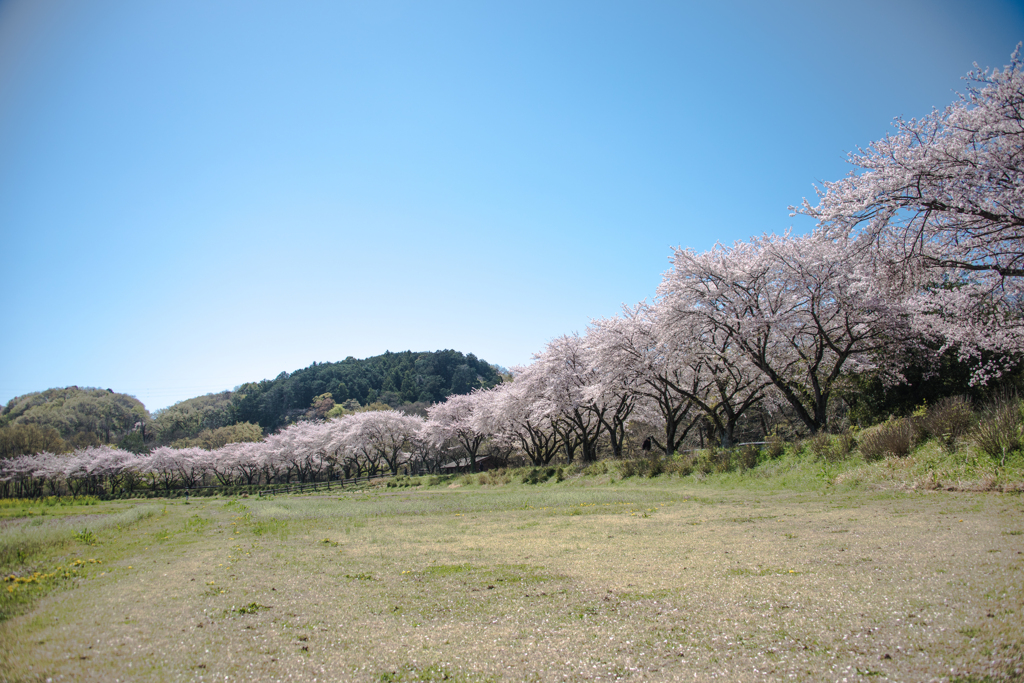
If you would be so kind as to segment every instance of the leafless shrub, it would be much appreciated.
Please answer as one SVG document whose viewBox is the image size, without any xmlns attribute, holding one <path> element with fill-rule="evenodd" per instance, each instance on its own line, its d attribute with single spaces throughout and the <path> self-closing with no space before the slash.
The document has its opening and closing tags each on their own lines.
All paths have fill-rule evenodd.
<svg viewBox="0 0 1024 683">
<path fill-rule="evenodd" d="M 1021 448 L 1024 443 L 1024 425 L 1022 419 L 1020 402 L 1015 398 L 1007 398 L 990 404 L 984 411 L 982 417 L 974 431 L 974 439 L 979 449 L 991 457 L 1000 459 L 1001 464 L 1005 464 L 1007 455 Z"/>
<path fill-rule="evenodd" d="M 967 435 L 975 424 L 975 415 L 969 399 L 965 396 L 953 396 L 941 399 L 927 410 L 924 416 L 919 419 L 919 424 L 924 437 L 939 438 L 946 446 L 952 446 L 957 439 Z"/>
<path fill-rule="evenodd" d="M 999 488 L 997 485 L 998 480 L 996 476 L 990 473 L 984 475 L 979 482 L 979 489 L 985 491 L 991 491 Z"/>
<path fill-rule="evenodd" d="M 666 463 L 660 454 L 652 453 L 650 456 L 631 459 L 625 459 L 620 462 L 619 467 L 620 472 L 624 478 L 635 476 L 656 477 L 666 471 Z"/>
<path fill-rule="evenodd" d="M 904 418 L 891 419 L 866 432 L 861 436 L 859 446 L 861 453 L 866 461 L 879 460 L 890 455 L 898 457 L 904 457 L 908 455 L 913 445 L 914 435 L 914 429 L 911 420 Z"/>
<path fill-rule="evenodd" d="M 694 471 L 694 462 L 692 457 L 687 455 L 675 458 L 665 463 L 665 472 L 669 474 L 674 474 L 681 477 L 691 475 Z"/>
<path fill-rule="evenodd" d="M 757 464 L 759 453 L 757 446 L 751 445 L 744 445 L 738 450 L 737 457 L 740 471 L 755 468 Z"/>
<path fill-rule="evenodd" d="M 820 460 L 827 462 L 838 462 L 847 458 L 857 444 L 853 435 L 848 430 L 836 435 L 831 435 L 824 432 L 820 432 L 807 441 L 812 453 Z"/>
<path fill-rule="evenodd" d="M 811 451 L 819 460 L 831 461 L 831 436 L 826 432 L 823 431 L 810 438 L 808 444 Z"/>
</svg>

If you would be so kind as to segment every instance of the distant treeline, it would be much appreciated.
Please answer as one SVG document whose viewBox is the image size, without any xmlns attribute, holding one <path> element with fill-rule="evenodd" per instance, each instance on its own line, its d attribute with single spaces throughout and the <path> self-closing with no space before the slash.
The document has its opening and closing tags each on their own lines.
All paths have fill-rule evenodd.
<svg viewBox="0 0 1024 683">
<path fill-rule="evenodd" d="M 466 394 L 476 388 L 490 388 L 501 382 L 499 370 L 471 354 L 465 355 L 458 351 L 445 350 L 434 352 L 391 352 L 361 360 L 350 357 L 338 363 L 317 363 L 291 374 L 284 372 L 273 380 L 245 384 L 237 388 L 231 399 L 234 421 L 258 424 L 268 433 L 298 418 L 302 412 L 310 409 L 316 397 L 329 393 L 336 405 L 354 400 L 363 405 L 379 402 L 396 408 L 413 403 L 431 404 L 442 401 L 449 395 Z"/>
<path fill-rule="evenodd" d="M 69 387 L 17 396 L 0 409 L 0 458 L 45 451 L 59 453 L 95 445 L 112 444 L 136 453 L 157 445 L 217 447 L 226 442 L 251 441 L 298 420 L 355 411 L 364 406 L 401 408 L 407 411 L 425 413 L 426 407 L 454 394 L 466 394 L 477 388 L 490 388 L 502 382 L 501 368 L 459 351 L 447 350 L 432 352 L 391 352 L 364 359 L 347 358 L 337 363 L 316 363 L 292 373 L 283 372 L 274 379 L 247 383 L 234 390 L 194 397 L 150 414 L 138 399 L 108 389 Z"/>
</svg>

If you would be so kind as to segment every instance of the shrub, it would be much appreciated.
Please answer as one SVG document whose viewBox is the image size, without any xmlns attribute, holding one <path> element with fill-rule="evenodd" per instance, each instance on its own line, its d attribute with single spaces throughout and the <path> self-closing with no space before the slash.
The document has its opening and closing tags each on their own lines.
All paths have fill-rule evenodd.
<svg viewBox="0 0 1024 683">
<path fill-rule="evenodd" d="M 908 455 L 913 445 L 914 435 L 914 428 L 911 420 L 905 418 L 891 419 L 864 433 L 860 440 L 860 452 L 866 460 L 878 460 L 890 455 L 898 457 L 904 457 Z"/>
<path fill-rule="evenodd" d="M 835 436 L 834 445 L 834 449 L 841 459 L 848 457 L 857 446 L 857 440 L 852 431 L 848 429 Z"/>
<path fill-rule="evenodd" d="M 748 444 L 740 448 L 738 453 L 739 469 L 742 471 L 755 468 L 757 464 L 759 454 L 759 450 L 756 446 Z"/>
<path fill-rule="evenodd" d="M 720 473 L 730 472 L 734 467 L 732 453 L 730 450 L 718 447 L 715 447 L 699 451 L 693 463 L 693 469 L 703 474 Z"/>
<path fill-rule="evenodd" d="M 928 408 L 925 414 L 920 420 L 920 427 L 925 437 L 938 438 L 947 446 L 952 446 L 955 440 L 969 434 L 975 423 L 975 416 L 969 399 L 965 396 L 954 396 L 941 399 L 934 405 Z"/>
<path fill-rule="evenodd" d="M 645 473 L 647 477 L 655 477 L 665 473 L 665 463 L 660 453 L 654 453 L 652 452 L 648 458 L 646 458 L 647 469 Z"/>
<path fill-rule="evenodd" d="M 481 485 L 498 486 L 508 484 L 511 480 L 511 475 L 503 468 L 481 472 L 478 477 L 478 483 Z"/>
<path fill-rule="evenodd" d="M 812 453 L 820 460 L 831 460 L 831 438 L 829 434 L 825 432 L 820 432 L 809 439 L 809 447 Z"/>
<path fill-rule="evenodd" d="M 674 474 L 681 477 L 687 476 L 693 473 L 694 469 L 694 463 L 692 458 L 688 456 L 677 456 L 665 463 L 665 473 Z"/>
<path fill-rule="evenodd" d="M 635 459 L 627 459 L 619 462 L 619 470 L 622 477 L 627 478 L 634 476 L 639 473 L 639 460 Z"/>
<path fill-rule="evenodd" d="M 655 477 L 666 472 L 665 462 L 660 454 L 652 454 L 648 457 L 643 457 L 623 460 L 619 464 L 619 469 L 622 477 L 625 478 L 636 476 Z"/>
<path fill-rule="evenodd" d="M 536 467 L 531 469 L 530 471 L 523 475 L 522 483 L 537 484 L 545 482 L 556 475 L 557 469 L 552 466 L 547 467 Z"/>
<path fill-rule="evenodd" d="M 830 435 L 824 432 L 820 432 L 808 440 L 808 446 L 817 459 L 827 462 L 838 462 L 847 458 L 856 445 L 856 440 L 851 432 L 847 430 L 837 435 Z"/>
<path fill-rule="evenodd" d="M 1022 421 L 1021 408 L 1019 400 L 1007 398 L 996 402 L 986 408 L 975 430 L 975 442 L 981 451 L 994 458 L 1000 458 L 1001 464 L 1005 464 L 1007 454 L 1020 449 L 1024 440 L 1024 425 Z"/>
<path fill-rule="evenodd" d="M 712 462 L 714 467 L 714 471 L 718 473 L 723 473 L 730 472 L 735 468 L 735 464 L 732 450 L 721 448 L 716 448 L 712 450 Z"/>
<path fill-rule="evenodd" d="M 768 457 L 773 460 L 777 459 L 782 456 L 785 448 L 785 441 L 777 434 L 774 433 L 768 436 L 766 451 Z"/>
</svg>

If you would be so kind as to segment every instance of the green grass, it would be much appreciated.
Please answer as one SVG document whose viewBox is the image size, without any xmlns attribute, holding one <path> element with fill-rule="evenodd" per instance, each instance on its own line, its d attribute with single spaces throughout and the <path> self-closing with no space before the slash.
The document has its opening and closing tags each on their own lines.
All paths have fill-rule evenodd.
<svg viewBox="0 0 1024 683">
<path fill-rule="evenodd" d="M 614 464 L 584 476 L 568 471 L 563 482 L 523 483 L 523 476 L 459 477 L 430 486 L 383 487 L 354 492 L 239 500 L 218 498 L 144 506 L 113 502 L 88 506 L 95 514 L 34 527 L 48 541 L 34 544 L 29 560 L 9 562 L 6 570 L 20 577 L 0 621 L 0 680 L 222 680 L 485 681 L 506 680 L 842 680 L 1017 680 L 1024 665 L 1024 547 L 1019 540 L 1024 503 L 1017 494 L 952 492 L 820 481 L 813 463 L 800 456 L 774 463 L 775 479 L 757 470 L 706 477 L 617 478 Z M 39 519 L 35 507 L 22 505 L 26 514 L 5 523 L 2 547 L 18 548 L 22 526 Z M 803 482 L 793 490 L 780 489 L 778 481 Z M 847 463 L 838 472 L 854 472 L 863 464 Z"/>
</svg>

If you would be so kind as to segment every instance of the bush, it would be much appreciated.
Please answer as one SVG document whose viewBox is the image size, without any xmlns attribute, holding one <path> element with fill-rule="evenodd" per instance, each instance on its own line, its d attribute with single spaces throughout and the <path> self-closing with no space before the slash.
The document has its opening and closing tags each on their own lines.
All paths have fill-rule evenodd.
<svg viewBox="0 0 1024 683">
<path fill-rule="evenodd" d="M 860 452 L 867 461 L 878 460 L 890 455 L 898 457 L 904 457 L 909 454 L 914 442 L 914 427 L 911 420 L 905 418 L 895 419 L 890 419 L 874 428 L 864 432 L 860 440 Z"/>
<path fill-rule="evenodd" d="M 755 446 L 750 444 L 741 447 L 738 453 L 739 469 L 742 471 L 755 468 L 757 464 L 759 453 L 759 449 Z"/>
<path fill-rule="evenodd" d="M 640 460 L 636 459 L 627 459 L 619 462 L 619 470 L 622 477 L 627 478 L 637 475 L 640 470 Z"/>
<path fill-rule="evenodd" d="M 850 431 L 845 431 L 837 435 L 830 435 L 824 432 L 820 432 L 808 440 L 808 446 L 817 459 L 826 462 L 838 462 L 847 458 L 856 445 L 856 440 Z"/>
<path fill-rule="evenodd" d="M 558 470 L 552 466 L 547 467 L 535 467 L 522 476 L 523 483 L 533 484 L 537 484 L 545 482 L 554 476 L 555 476 Z"/>
<path fill-rule="evenodd" d="M 693 473 L 694 469 L 693 459 L 688 456 L 677 456 L 665 463 L 665 472 L 669 474 L 674 474 L 681 477 L 687 476 Z"/>
<path fill-rule="evenodd" d="M 775 460 L 782 456 L 785 449 L 785 441 L 777 434 L 774 433 L 768 436 L 766 451 L 768 458 Z"/>
<path fill-rule="evenodd" d="M 831 446 L 831 438 L 829 434 L 825 432 L 820 432 L 809 439 L 809 446 L 812 453 L 820 460 L 830 460 Z"/>
<path fill-rule="evenodd" d="M 693 463 L 693 469 L 703 474 L 720 473 L 730 472 L 734 469 L 733 454 L 730 450 L 717 447 L 707 449 L 699 451 Z"/>
<path fill-rule="evenodd" d="M 511 475 L 503 468 L 483 472 L 478 475 L 478 482 L 480 485 L 497 486 L 508 484 L 511 480 Z"/>
<path fill-rule="evenodd" d="M 635 476 L 655 477 L 666 472 L 666 465 L 661 455 L 652 453 L 651 456 L 624 460 L 619 463 L 619 469 L 623 478 Z"/>
<path fill-rule="evenodd" d="M 975 441 L 979 449 L 991 457 L 1000 459 L 1001 464 L 1005 464 L 1007 455 L 1020 449 L 1024 440 L 1024 426 L 1022 419 L 1020 401 L 1008 398 L 994 403 L 986 408 L 975 430 Z"/>
<path fill-rule="evenodd" d="M 969 434 L 976 421 L 970 400 L 965 396 L 953 396 L 941 399 L 934 405 L 928 408 L 924 416 L 919 420 L 920 428 L 925 438 L 938 438 L 947 446 L 952 446 L 957 439 Z"/>
</svg>

